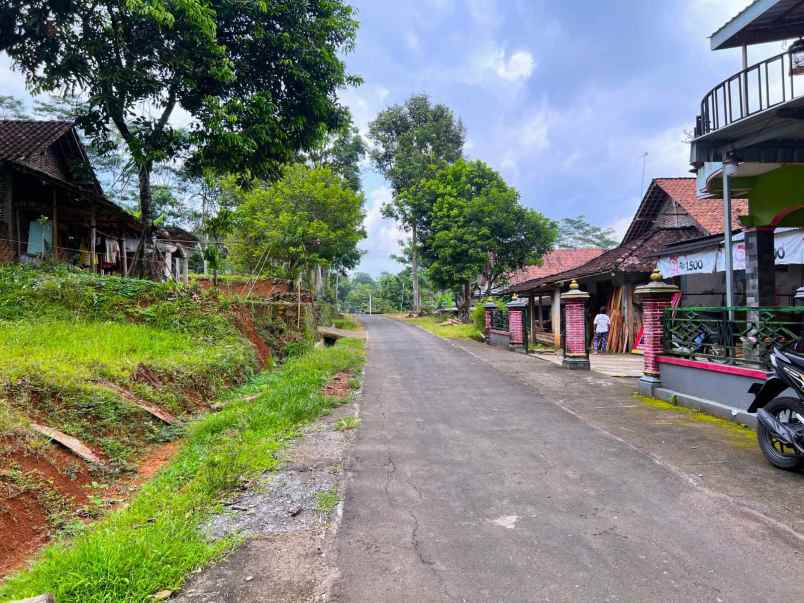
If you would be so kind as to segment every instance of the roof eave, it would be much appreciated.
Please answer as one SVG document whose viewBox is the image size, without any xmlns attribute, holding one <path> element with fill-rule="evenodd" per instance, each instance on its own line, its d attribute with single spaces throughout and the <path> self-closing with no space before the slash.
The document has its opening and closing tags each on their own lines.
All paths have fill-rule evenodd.
<svg viewBox="0 0 804 603">
<path fill-rule="evenodd" d="M 739 34 L 770 10 L 777 6 L 782 0 L 753 0 L 755 1 L 712 34 L 710 38 L 710 46 L 713 51 L 723 49 L 740 47 L 746 44 L 738 38 Z M 777 39 L 786 39 L 790 37 L 789 33 L 786 33 Z M 765 41 L 775 41 L 773 40 L 762 40 Z"/>
</svg>

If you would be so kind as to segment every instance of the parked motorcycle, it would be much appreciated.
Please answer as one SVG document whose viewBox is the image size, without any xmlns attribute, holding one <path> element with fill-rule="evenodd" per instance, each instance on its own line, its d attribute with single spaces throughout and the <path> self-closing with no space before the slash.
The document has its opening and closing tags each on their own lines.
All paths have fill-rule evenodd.
<svg viewBox="0 0 804 603">
<path fill-rule="evenodd" d="M 757 434 L 759 446 L 767 460 L 776 467 L 788 470 L 795 470 L 804 466 L 804 401 L 804 354 L 791 349 L 774 346 L 770 354 L 770 362 L 774 370 L 763 384 L 753 384 L 748 391 L 756 396 L 747 412 L 757 414 Z M 791 388 L 797 397 L 780 395 Z"/>
</svg>

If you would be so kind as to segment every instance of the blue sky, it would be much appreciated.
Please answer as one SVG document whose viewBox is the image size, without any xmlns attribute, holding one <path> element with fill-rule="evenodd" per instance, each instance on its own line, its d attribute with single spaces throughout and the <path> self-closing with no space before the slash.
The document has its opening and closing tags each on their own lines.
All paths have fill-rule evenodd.
<svg viewBox="0 0 804 603">
<path fill-rule="evenodd" d="M 355 51 L 346 57 L 349 71 L 364 78 L 362 87 L 345 90 L 341 95 L 362 132 L 381 109 L 420 92 L 451 107 L 467 128 L 466 156 L 486 161 L 520 191 L 523 203 L 555 219 L 584 214 L 595 224 L 613 227 L 620 235 L 626 228 L 640 197 L 642 154 L 647 152 L 646 182 L 650 177 L 688 176 L 688 147 L 682 140 L 692 127 L 700 100 L 709 88 L 740 69 L 740 50 L 711 52 L 707 36 L 747 5 L 749 0 L 562 0 L 352 0 L 361 23 Z M 389 257 L 405 234 L 392 222 L 382 219 L 379 207 L 391 197 L 386 183 L 366 165 L 363 176 L 366 200 L 368 239 L 361 244 L 365 253 L 359 269 L 373 274 L 400 269 Z M 26 95 L 21 75 L 11 72 L 8 59 L 0 53 L 0 94 Z M 783 50 L 779 43 L 750 50 L 749 61 L 754 62 Z"/>
<path fill-rule="evenodd" d="M 592 222 L 624 232 L 640 198 L 642 154 L 647 152 L 646 178 L 689 175 L 688 147 L 682 140 L 692 127 L 702 95 L 718 82 L 740 69 L 740 50 L 710 51 L 708 36 L 748 4 L 748 0 L 608 0 L 604 2 L 576 0 L 405 0 L 401 1 L 353 0 L 361 24 L 356 50 L 346 58 L 349 70 L 364 77 L 364 86 L 341 94 L 361 129 L 386 105 L 403 102 L 410 94 L 422 92 L 451 107 L 464 122 L 468 137 L 466 156 L 486 161 L 520 191 L 523 203 L 555 219 L 584 213 Z M 373 274 L 400 268 L 388 258 L 403 234 L 393 223 L 382 219 L 378 208 L 391 194 L 382 178 L 365 169 L 368 238 L 362 246 L 366 253 L 359 269 Z M 751 62 L 782 51 L 780 43 L 750 50 Z"/>
</svg>

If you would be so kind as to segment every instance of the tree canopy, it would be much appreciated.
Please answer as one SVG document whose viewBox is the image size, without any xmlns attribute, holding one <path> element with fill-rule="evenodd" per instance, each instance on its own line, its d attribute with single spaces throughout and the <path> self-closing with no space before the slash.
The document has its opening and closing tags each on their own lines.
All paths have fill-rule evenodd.
<svg viewBox="0 0 804 603">
<path fill-rule="evenodd" d="M 80 94 L 84 102 L 76 120 L 85 133 L 100 144 L 113 145 L 111 131 L 116 130 L 124 141 L 138 172 L 140 209 L 146 238 L 150 230 L 152 211 L 151 172 L 156 164 L 174 161 L 182 154 L 196 174 L 207 168 L 248 177 L 275 178 L 283 165 L 318 142 L 325 131 L 342 126 L 345 114 L 336 97 L 337 88 L 357 82 L 347 74 L 340 55 L 352 48 L 357 26 L 350 8 L 338 0 L 240 2 L 236 0 L 71 0 L 65 3 L 48 0 L 11 0 L 0 5 L 0 47 L 25 74 L 30 91 Z M 186 130 L 175 127 L 171 119 L 179 108 L 190 117 Z"/>
<path fill-rule="evenodd" d="M 366 144 L 356 128 L 351 123 L 338 131 L 329 134 L 318 147 L 313 149 L 308 155 L 314 166 L 327 166 L 342 177 L 349 187 L 356 191 L 361 191 L 360 164 L 367 152 Z"/>
<path fill-rule="evenodd" d="M 563 248 L 586 248 L 591 247 L 609 249 L 617 246 L 618 241 L 614 238 L 615 234 L 612 228 L 604 228 L 590 224 L 584 215 L 580 215 L 574 218 L 565 218 L 559 221 L 558 228 L 557 246 Z"/>
<path fill-rule="evenodd" d="M 312 168 L 298 163 L 285 168 L 282 178 L 270 185 L 260 185 L 247 189 L 240 188 L 231 180 L 226 185 L 240 200 L 234 212 L 234 227 L 229 242 L 232 263 L 252 273 L 268 272 L 294 279 L 298 278 L 302 272 L 316 266 L 338 269 L 350 269 L 357 265 L 360 255 L 357 245 L 366 235 L 362 225 L 364 216 L 362 195 L 349 188 L 337 174 L 327 167 Z"/>
<path fill-rule="evenodd" d="M 429 272 L 436 285 L 462 293 L 464 317 L 468 311 L 470 285 L 482 274 L 490 289 L 506 274 L 536 260 L 551 248 L 555 239 L 555 225 L 538 212 L 520 205 L 518 192 L 506 184 L 500 175 L 483 162 L 461 160 L 442 169 L 433 177 L 422 184 L 422 190 L 433 200 L 431 231 L 423 242 L 424 253 L 429 262 Z"/>
</svg>

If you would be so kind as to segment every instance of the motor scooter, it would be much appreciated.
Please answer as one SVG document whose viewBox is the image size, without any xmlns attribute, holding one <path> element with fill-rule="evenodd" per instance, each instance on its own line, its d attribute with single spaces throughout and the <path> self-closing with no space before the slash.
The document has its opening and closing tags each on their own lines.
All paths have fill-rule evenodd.
<svg viewBox="0 0 804 603">
<path fill-rule="evenodd" d="M 747 412 L 757 415 L 757 435 L 759 446 L 767 460 L 776 467 L 788 470 L 797 470 L 804 466 L 804 399 L 804 354 L 790 348 L 784 348 L 774 345 L 770 353 L 770 360 L 772 371 L 764 383 L 755 383 L 749 389 L 749 393 L 754 394 L 754 399 Z M 791 390 L 795 395 L 782 395 Z"/>
</svg>

